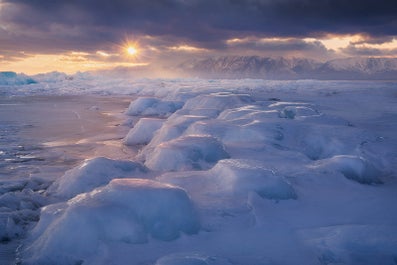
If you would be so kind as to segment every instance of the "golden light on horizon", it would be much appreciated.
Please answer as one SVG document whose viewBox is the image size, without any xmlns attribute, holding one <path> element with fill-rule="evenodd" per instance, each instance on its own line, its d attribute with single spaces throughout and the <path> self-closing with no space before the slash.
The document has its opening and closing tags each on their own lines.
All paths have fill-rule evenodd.
<svg viewBox="0 0 397 265">
<path fill-rule="evenodd" d="M 193 52 L 207 51 L 207 49 L 201 48 L 196 47 L 188 45 L 181 45 L 177 46 L 169 47 L 170 50 L 178 51 Z"/>
<path fill-rule="evenodd" d="M 18 73 L 24 73 L 30 75 L 55 71 L 64 72 L 68 74 L 72 74 L 78 71 L 90 71 L 111 69 L 117 67 L 144 67 L 150 64 L 147 62 L 128 62 L 120 60 L 121 61 L 101 61 L 100 57 L 106 58 L 105 54 L 111 56 L 113 55 L 103 52 L 104 54 L 96 53 L 100 58 L 94 59 L 89 57 L 95 54 L 95 53 L 85 56 L 78 52 L 69 52 L 71 53 L 57 54 L 29 54 L 29 56 L 20 60 L 3 62 L 0 65 L 0 71 L 14 71 Z"/>
</svg>

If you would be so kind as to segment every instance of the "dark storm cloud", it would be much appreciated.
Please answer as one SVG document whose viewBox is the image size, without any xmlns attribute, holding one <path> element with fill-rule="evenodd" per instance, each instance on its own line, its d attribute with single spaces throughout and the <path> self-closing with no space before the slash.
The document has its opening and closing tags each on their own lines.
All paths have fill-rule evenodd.
<svg viewBox="0 0 397 265">
<path fill-rule="evenodd" d="M 224 41 L 229 38 L 251 36 L 289 36 L 296 37 L 317 36 L 328 33 L 338 34 L 355 33 L 364 33 L 370 37 L 382 38 L 395 35 L 397 31 L 397 6 L 394 0 L 331 0 L 248 0 L 244 1 L 232 0 L 78 0 L 3 0 L 4 6 L 1 12 L 0 21 L 13 31 L 15 42 L 31 37 L 45 49 L 55 45 L 64 48 L 76 48 L 86 50 L 93 48 L 100 48 L 107 44 L 119 41 L 128 34 L 157 36 L 192 44 L 202 47 L 220 49 L 225 48 Z M 51 43 L 56 39 L 58 43 Z"/>
<path fill-rule="evenodd" d="M 359 56 L 363 56 L 367 57 L 371 56 L 382 57 L 396 57 L 397 55 L 397 49 L 381 49 L 373 48 L 361 47 L 357 47 L 353 45 L 349 45 L 348 47 L 341 49 L 342 52 L 350 56 L 356 57 Z"/>
<path fill-rule="evenodd" d="M 282 39 L 278 40 L 268 39 L 244 39 L 235 43 L 231 42 L 230 46 L 235 47 L 242 49 L 262 50 L 283 51 L 312 51 L 327 52 L 326 48 L 321 42 L 317 41 L 308 42 L 300 39 Z"/>
</svg>

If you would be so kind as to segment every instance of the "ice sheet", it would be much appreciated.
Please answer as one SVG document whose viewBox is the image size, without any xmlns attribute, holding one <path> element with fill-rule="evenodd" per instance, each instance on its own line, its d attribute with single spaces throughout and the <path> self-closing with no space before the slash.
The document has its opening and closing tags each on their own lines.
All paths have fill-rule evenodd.
<svg viewBox="0 0 397 265">
<path fill-rule="evenodd" d="M 27 138 L 43 144 L 44 151 L 68 149 L 74 161 L 53 168 L 53 177 L 70 176 L 64 172 L 73 167 L 74 198 L 58 196 L 52 192 L 42 197 L 49 184 L 47 174 L 41 174 L 46 168 L 43 161 L 29 160 L 40 171 L 33 174 L 34 182 L 16 178 L 3 183 L 4 204 L 24 210 L 22 215 L 31 225 L 38 216 L 37 208 L 42 207 L 39 226 L 32 230 L 23 227 L 16 217 L 4 222 L 3 232 L 30 231 L 17 255 L 23 264 L 52 264 L 54 260 L 61 264 L 259 264 L 372 264 L 376 261 L 392 265 L 396 264 L 397 183 L 397 82 L 349 81 L 324 81 L 302 80 L 296 81 L 172 79 L 118 80 L 77 74 L 73 80 L 65 80 L 57 74 L 58 78 L 42 77 L 41 83 L 0 89 L 6 95 L 47 95 L 37 109 L 46 113 L 46 119 L 37 124 L 37 135 L 29 126 L 23 139 L 17 132 L 15 143 Z M 148 168 L 144 175 L 113 168 L 121 160 L 131 160 Z M 8 108 L 9 123 L 7 130 L 19 132 L 21 128 L 11 126 L 23 124 L 23 114 L 11 114 L 18 106 Z M 109 167 L 106 163 L 97 168 L 102 172 L 80 170 L 85 161 L 102 161 L 101 155 L 112 159 Z M 60 94 L 79 94 L 72 105 L 65 104 L 48 112 Z M 79 236 L 74 226 L 87 227 L 87 244 L 73 244 L 73 238 Z M 173 222 L 161 223 L 168 209 L 178 224 L 174 227 Z M 144 105 L 148 98 L 154 99 L 159 109 Z M 154 218 L 141 219 L 136 214 L 137 209 L 146 215 Z M 155 236 L 141 227 L 155 227 Z M 174 187 L 163 198 L 160 190 Z M 109 112 L 118 112 L 121 116 L 103 116 Z M 194 232 L 183 232 L 186 226 L 195 228 Z M 105 110 L 101 102 L 111 97 Z M 128 103 L 135 107 L 128 117 Z M 64 109 L 69 116 L 60 116 L 59 109 Z M 56 139 L 50 139 L 49 131 L 56 132 Z M 44 129 L 45 125 L 54 125 L 53 130 Z M 60 242 L 57 232 L 67 238 Z M 111 188 L 115 180 L 119 184 L 115 190 Z M 187 217 L 193 208 L 195 218 Z M 62 253 L 67 259 L 56 260 Z M 140 190 L 150 190 L 148 197 Z M 132 95 L 128 99 L 116 95 Z M 177 108 L 169 102 L 179 102 Z M 33 206 L 36 215 L 30 215 Z M 66 247 L 67 253 L 58 252 Z M 152 109 L 145 113 L 145 106 Z M 122 233 L 130 236 L 128 241 Z"/>
</svg>

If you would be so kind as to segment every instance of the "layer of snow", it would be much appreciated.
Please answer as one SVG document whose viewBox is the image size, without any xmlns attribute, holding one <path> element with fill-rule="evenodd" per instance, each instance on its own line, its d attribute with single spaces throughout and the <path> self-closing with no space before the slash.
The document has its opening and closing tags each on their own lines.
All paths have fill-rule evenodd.
<svg viewBox="0 0 397 265">
<path fill-rule="evenodd" d="M 178 79 L 168 80 L 112 80 L 100 77 L 78 75 L 66 79 L 54 73 L 48 76 L 51 82 L 0 88 L 3 95 L 78 94 L 131 95 L 129 115 L 121 114 L 126 134 L 112 140 L 110 144 L 118 143 L 114 157 L 106 158 L 98 156 L 66 171 L 53 172 L 60 176 L 51 186 L 39 170 L 30 178 L 0 182 L 0 236 L 13 240 L 37 223 L 21 242 L 18 254 L 20 264 L 202 264 L 235 265 L 256 264 L 388 264 L 395 264 L 397 244 L 396 182 L 397 170 L 397 108 L 396 82 L 314 81 L 310 80 L 292 81 Z M 120 153 L 132 155 L 126 161 L 118 157 Z M 91 135 L 99 139 L 106 139 L 106 135 Z M 91 157 L 98 150 L 89 150 Z M 19 164 L 32 165 L 29 160 Z"/>
</svg>

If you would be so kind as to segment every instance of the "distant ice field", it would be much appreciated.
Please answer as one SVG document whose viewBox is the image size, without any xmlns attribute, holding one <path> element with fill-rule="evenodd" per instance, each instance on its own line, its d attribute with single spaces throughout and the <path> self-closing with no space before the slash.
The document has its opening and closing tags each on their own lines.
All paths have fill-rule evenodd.
<svg viewBox="0 0 397 265">
<path fill-rule="evenodd" d="M 330 81 L 300 80 L 294 81 L 203 79 L 114 79 L 81 73 L 71 76 L 54 73 L 33 77 L 19 76 L 0 85 L 0 264 L 108 264 L 203 265 L 338 264 L 397 264 L 397 83 L 388 81 Z"/>
</svg>

